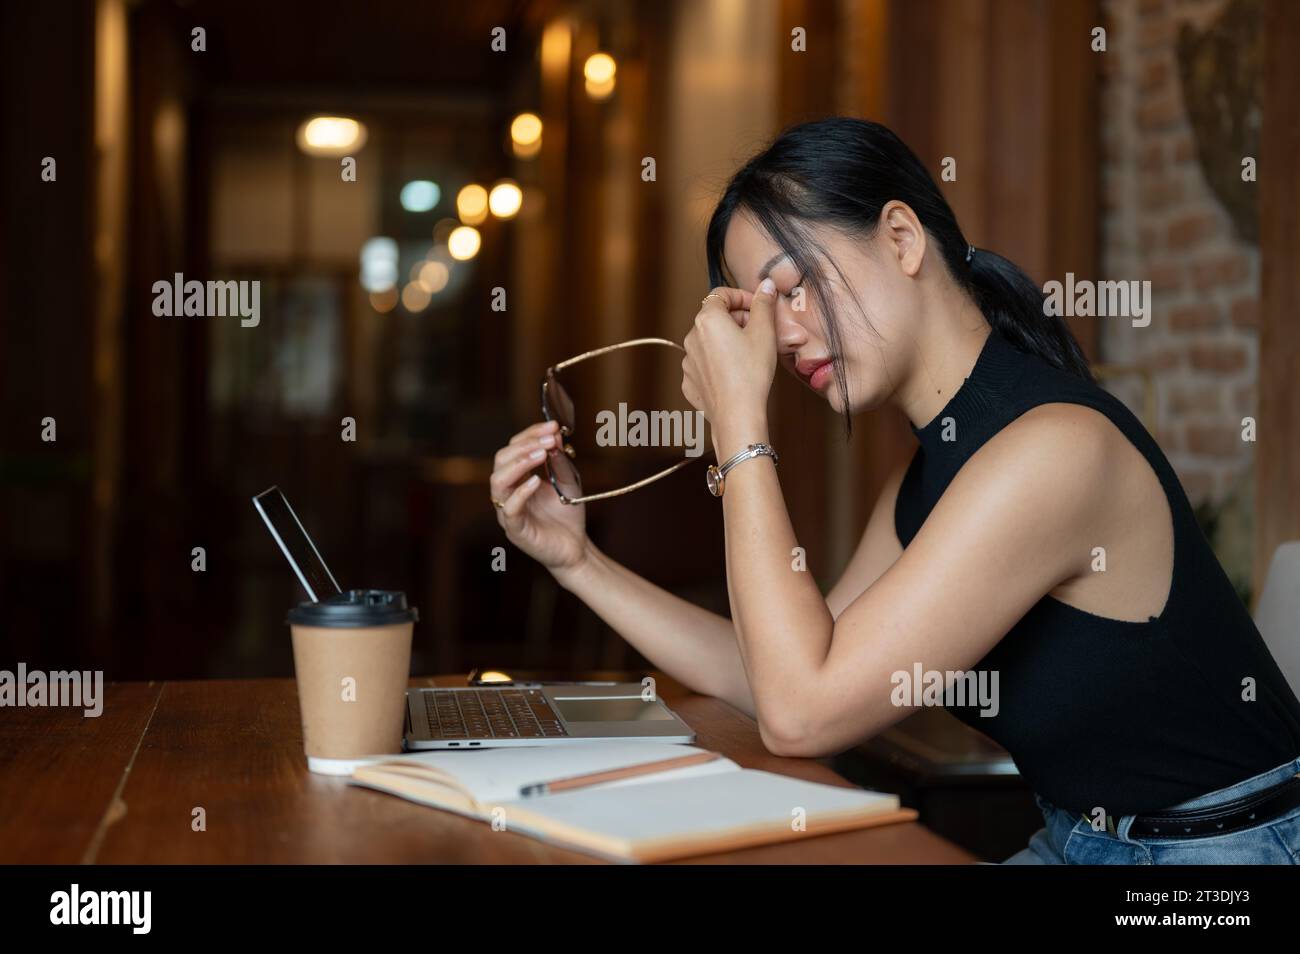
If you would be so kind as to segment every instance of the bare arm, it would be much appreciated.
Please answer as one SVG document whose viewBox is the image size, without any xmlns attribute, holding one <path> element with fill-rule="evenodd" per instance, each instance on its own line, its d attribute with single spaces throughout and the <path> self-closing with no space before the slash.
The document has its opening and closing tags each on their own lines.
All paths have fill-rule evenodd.
<svg viewBox="0 0 1300 954">
<path fill-rule="evenodd" d="M 575 566 L 556 572 L 556 581 L 578 597 L 660 670 L 695 691 L 718 697 L 754 717 L 756 709 L 731 620 L 677 597 L 618 564 L 588 541 L 584 559 Z M 893 527 L 894 503 L 906 467 L 899 467 L 886 480 L 859 545 L 825 602 L 836 617 L 890 567 L 902 551 Z"/>
</svg>

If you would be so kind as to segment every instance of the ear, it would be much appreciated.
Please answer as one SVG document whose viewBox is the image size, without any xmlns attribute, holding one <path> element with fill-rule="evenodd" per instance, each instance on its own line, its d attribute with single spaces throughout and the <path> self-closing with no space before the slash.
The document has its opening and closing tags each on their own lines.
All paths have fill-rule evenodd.
<svg viewBox="0 0 1300 954">
<path fill-rule="evenodd" d="M 888 255 L 894 260 L 908 277 L 917 277 L 927 249 L 927 235 L 914 211 L 905 203 L 899 200 L 889 200 L 881 210 L 879 230 Z"/>
</svg>

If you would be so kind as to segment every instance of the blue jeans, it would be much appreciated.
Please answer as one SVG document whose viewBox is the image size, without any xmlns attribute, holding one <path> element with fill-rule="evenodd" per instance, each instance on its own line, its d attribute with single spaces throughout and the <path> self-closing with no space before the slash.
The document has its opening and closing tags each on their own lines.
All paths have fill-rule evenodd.
<svg viewBox="0 0 1300 954">
<path fill-rule="evenodd" d="M 1090 820 L 1059 808 L 1035 794 L 1046 825 L 1032 836 L 1028 846 L 1002 863 L 1011 864 L 1300 864 L 1300 806 L 1269 822 L 1227 834 L 1184 839 L 1130 837 L 1128 833 L 1136 816 L 1128 815 L 1118 819 L 1115 832 L 1093 830 Z M 1173 806 L 1169 809 L 1195 809 L 1209 807 L 1277 785 L 1300 772 L 1300 757 L 1249 779 Z"/>
</svg>

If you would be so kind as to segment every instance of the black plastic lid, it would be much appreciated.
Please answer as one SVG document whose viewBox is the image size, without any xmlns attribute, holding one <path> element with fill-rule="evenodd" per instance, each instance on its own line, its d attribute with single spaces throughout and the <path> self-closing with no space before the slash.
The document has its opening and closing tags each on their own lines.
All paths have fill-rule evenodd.
<svg viewBox="0 0 1300 954">
<path fill-rule="evenodd" d="M 418 621 L 418 610 L 414 607 L 408 607 L 404 592 L 377 590 L 348 590 L 320 602 L 302 602 L 288 613 L 287 622 L 295 625 L 334 628 L 357 628 Z"/>
</svg>

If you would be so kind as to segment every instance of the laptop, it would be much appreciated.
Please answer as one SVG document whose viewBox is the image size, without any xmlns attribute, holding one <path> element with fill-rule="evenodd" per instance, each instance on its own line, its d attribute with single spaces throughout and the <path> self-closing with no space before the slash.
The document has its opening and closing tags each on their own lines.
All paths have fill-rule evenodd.
<svg viewBox="0 0 1300 954">
<path fill-rule="evenodd" d="M 556 745 L 603 740 L 692 743 L 696 733 L 658 698 L 644 698 L 641 683 L 570 683 L 518 682 L 511 685 L 408 689 L 406 693 L 406 721 L 404 747 L 408 750 L 490 748 L 502 747 Z M 344 593 L 283 493 L 275 486 L 252 498 L 256 509 L 312 602 L 323 602 Z"/>
</svg>

